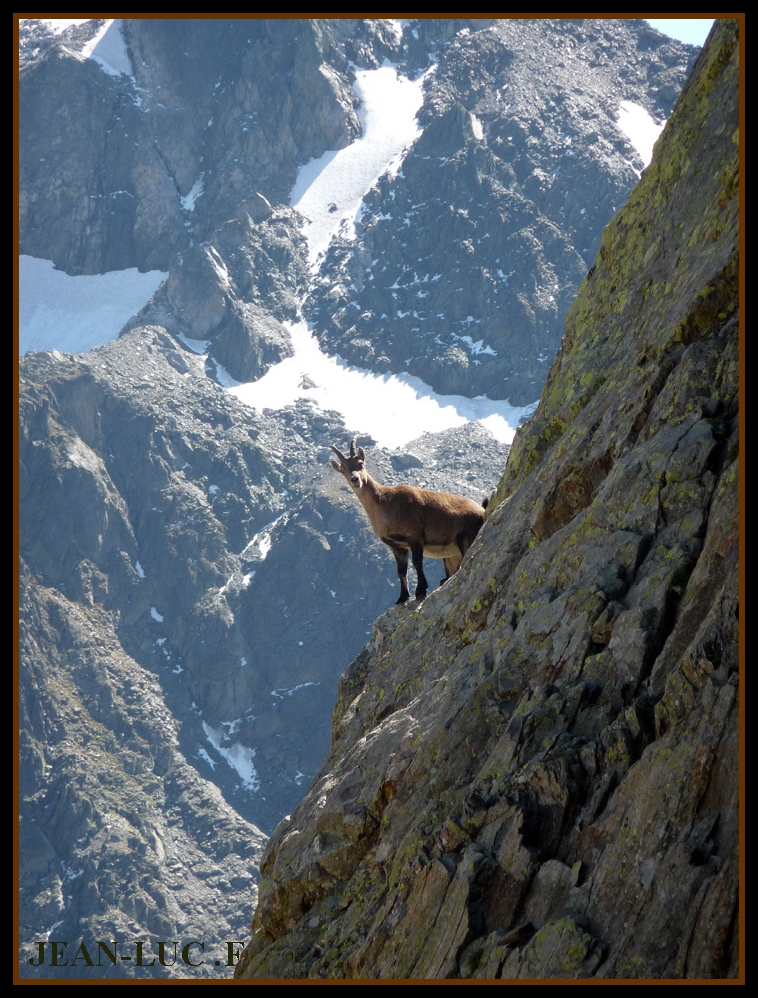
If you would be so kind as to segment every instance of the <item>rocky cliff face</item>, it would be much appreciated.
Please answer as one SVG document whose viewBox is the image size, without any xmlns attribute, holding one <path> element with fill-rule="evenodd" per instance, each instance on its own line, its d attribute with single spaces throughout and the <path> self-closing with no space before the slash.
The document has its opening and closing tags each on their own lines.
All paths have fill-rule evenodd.
<svg viewBox="0 0 758 998">
<path fill-rule="evenodd" d="M 132 266 L 165 270 L 193 238 L 206 239 L 219 223 L 234 215 L 242 201 L 251 195 L 250 176 L 271 201 L 286 200 L 300 162 L 346 144 L 359 132 L 344 54 L 335 51 L 326 25 L 306 20 L 134 20 L 121 22 L 131 69 L 104 73 L 94 61 L 84 61 L 70 42 L 82 43 L 82 29 L 31 58 L 25 67 L 19 112 L 24 123 L 21 159 L 21 252 L 52 259 L 70 273 L 92 273 Z M 328 55 L 343 67 L 324 74 L 319 70 Z M 100 23 L 88 22 L 90 35 Z M 294 105 L 304 112 L 294 118 Z"/>
<path fill-rule="evenodd" d="M 738 42 L 736 21 L 716 26 L 645 173 L 628 203 L 604 232 L 598 257 L 568 315 L 566 335 L 534 417 L 517 436 L 492 512 L 460 574 L 423 603 L 391 610 L 376 622 L 372 639 L 342 678 L 332 726 L 335 745 L 300 806 L 277 827 L 266 848 L 252 939 L 236 972 L 238 977 L 457 978 L 734 978 L 738 973 L 738 416 Z"/>
</svg>

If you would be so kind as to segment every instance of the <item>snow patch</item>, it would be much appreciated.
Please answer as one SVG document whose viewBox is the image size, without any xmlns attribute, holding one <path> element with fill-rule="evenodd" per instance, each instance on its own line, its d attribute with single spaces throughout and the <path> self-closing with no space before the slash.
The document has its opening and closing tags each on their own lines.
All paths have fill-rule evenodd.
<svg viewBox="0 0 758 998">
<path fill-rule="evenodd" d="M 197 199 L 204 193 L 204 175 L 202 173 L 186 196 L 180 197 L 180 202 L 183 209 L 189 212 L 195 211 L 194 210 Z"/>
<path fill-rule="evenodd" d="M 518 408 L 505 401 L 494 401 L 482 396 L 472 399 L 461 396 L 445 396 L 437 394 L 419 378 L 409 375 L 377 375 L 365 370 L 348 366 L 339 358 L 332 358 L 323 353 L 305 322 L 289 325 L 294 355 L 273 366 L 260 380 L 228 389 L 241 401 L 260 411 L 267 409 L 277 410 L 294 404 L 299 399 L 309 399 L 321 409 L 337 411 L 351 431 L 370 434 L 380 446 L 392 449 L 404 446 L 424 432 L 437 432 L 461 425 L 471 420 L 481 421 L 502 443 L 511 443 L 519 422 L 533 411 L 534 406 Z M 479 351 L 487 353 L 491 349 L 482 343 Z M 258 543 L 259 534 L 250 544 Z"/>
<path fill-rule="evenodd" d="M 462 343 L 468 348 L 469 352 L 472 356 L 484 354 L 485 355 L 496 356 L 497 354 L 493 348 L 485 344 L 483 338 L 475 342 L 471 336 L 460 336 L 452 333 L 454 339 Z"/>
<path fill-rule="evenodd" d="M 320 682 L 307 682 L 295 686 L 291 688 L 283 688 L 272 690 L 270 695 L 277 698 L 282 699 L 286 696 L 290 696 L 298 690 L 308 687 L 321 685 Z"/>
<path fill-rule="evenodd" d="M 642 106 L 629 101 L 621 101 L 617 117 L 617 126 L 629 139 L 643 161 L 644 167 L 648 166 L 652 158 L 653 147 L 665 124 L 665 120 L 660 123 L 656 122 Z M 641 172 L 635 170 L 638 176 Z"/>
<path fill-rule="evenodd" d="M 301 212 L 307 219 L 303 232 L 308 242 L 310 267 L 315 268 L 320 257 L 338 231 L 347 238 L 355 238 L 355 220 L 360 211 L 363 198 L 385 172 L 399 169 L 405 149 L 421 134 L 415 116 L 422 103 L 422 78 L 412 81 L 400 75 L 393 65 L 386 63 L 377 70 L 359 70 L 356 74 L 355 91 L 361 102 L 358 112 L 363 134 L 343 150 L 331 151 L 301 167 L 290 197 L 291 206 Z"/>
<path fill-rule="evenodd" d="M 106 74 L 114 77 L 125 75 L 132 77 L 133 72 L 127 49 L 120 28 L 120 21 L 112 19 L 107 21 L 94 37 L 81 50 L 81 56 L 94 60 Z"/>
<path fill-rule="evenodd" d="M 191 339 L 181 332 L 177 338 L 192 352 L 203 357 L 207 356 L 210 346 L 210 340 Z"/>
<path fill-rule="evenodd" d="M 261 561 L 265 560 L 271 549 L 272 545 L 272 533 L 278 525 L 285 517 L 287 513 L 283 513 L 273 521 L 262 528 L 262 530 L 256 533 L 242 552 L 242 556 L 250 559 L 257 550 L 257 556 Z M 248 584 L 254 573 L 253 571 L 248 578 Z"/>
<path fill-rule="evenodd" d="M 261 785 L 253 761 L 256 751 L 238 743 L 225 744 L 229 741 L 229 736 L 220 729 L 214 729 L 203 720 L 203 729 L 208 740 L 216 751 L 238 775 L 244 788 L 251 792 L 257 792 Z"/>
<path fill-rule="evenodd" d="M 55 269 L 51 261 L 23 255 L 19 257 L 19 354 L 23 355 L 30 351 L 58 350 L 64 353 L 83 353 L 117 339 L 122 327 L 151 297 L 168 274 L 157 271 L 142 274 L 135 268 L 98 275 L 71 276 Z"/>
</svg>

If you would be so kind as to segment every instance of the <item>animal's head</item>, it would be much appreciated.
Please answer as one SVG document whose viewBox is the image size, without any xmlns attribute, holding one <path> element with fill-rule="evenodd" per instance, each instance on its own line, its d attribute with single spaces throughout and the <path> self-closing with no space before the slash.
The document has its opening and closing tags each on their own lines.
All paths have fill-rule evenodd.
<svg viewBox="0 0 758 998">
<path fill-rule="evenodd" d="M 329 461 L 333 468 L 343 476 L 351 487 L 357 491 L 365 485 L 368 476 L 365 467 L 365 455 L 363 447 L 355 448 L 355 438 L 351 441 L 349 457 L 345 457 L 337 448 L 332 446 L 331 450 L 339 457 L 339 464 L 333 460 Z"/>
</svg>

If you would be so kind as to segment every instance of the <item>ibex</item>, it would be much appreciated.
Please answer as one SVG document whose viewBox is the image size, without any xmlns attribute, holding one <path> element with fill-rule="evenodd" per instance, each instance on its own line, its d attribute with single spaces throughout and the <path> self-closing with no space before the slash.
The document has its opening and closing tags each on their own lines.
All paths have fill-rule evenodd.
<svg viewBox="0 0 758 998">
<path fill-rule="evenodd" d="M 401 589 L 397 604 L 405 603 L 410 597 L 407 579 L 408 555 L 410 550 L 417 576 L 416 598 L 421 601 L 427 594 L 428 586 L 423 567 L 423 556 L 444 559 L 445 581 L 457 571 L 463 558 L 484 523 L 486 500 L 483 505 L 456 495 L 426 490 L 406 485 L 384 486 L 372 479 L 365 468 L 365 454 L 362 446 L 357 449 L 353 438 L 348 458 L 335 447 L 330 447 L 339 459 L 339 464 L 332 460 L 330 465 L 346 479 L 364 508 L 376 536 L 391 548 L 396 560 Z"/>
</svg>

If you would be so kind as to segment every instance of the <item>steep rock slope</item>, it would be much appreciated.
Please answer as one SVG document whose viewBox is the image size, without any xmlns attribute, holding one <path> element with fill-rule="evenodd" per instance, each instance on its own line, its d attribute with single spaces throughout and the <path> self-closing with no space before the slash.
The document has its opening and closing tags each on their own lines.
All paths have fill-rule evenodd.
<svg viewBox="0 0 758 998">
<path fill-rule="evenodd" d="M 266 847 L 252 938 L 236 971 L 237 977 L 453 978 L 732 978 L 738 974 L 738 583 L 738 42 L 736 21 L 716 25 L 647 169 L 628 204 L 605 230 L 598 258 L 568 316 L 566 336 L 535 415 L 517 437 L 492 513 L 459 576 L 420 605 L 392 610 L 377 621 L 373 639 L 342 678 L 333 724 L 335 745 L 300 807 L 279 825 Z"/>
</svg>

